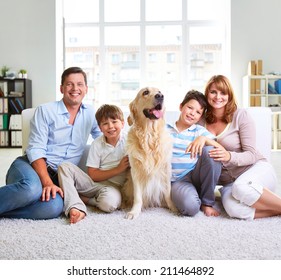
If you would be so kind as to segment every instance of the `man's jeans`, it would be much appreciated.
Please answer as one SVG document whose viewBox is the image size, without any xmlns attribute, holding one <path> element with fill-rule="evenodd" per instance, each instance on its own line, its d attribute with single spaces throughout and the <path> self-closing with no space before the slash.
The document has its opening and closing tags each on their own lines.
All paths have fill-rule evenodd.
<svg viewBox="0 0 281 280">
<path fill-rule="evenodd" d="M 6 186 L 0 187 L 0 217 L 34 219 L 49 219 L 59 217 L 63 210 L 63 199 L 58 193 L 54 199 L 50 198 L 48 202 L 44 201 L 44 202 L 41 201 L 42 187 L 39 177 L 28 161 L 25 155 L 17 158 L 12 164 L 9 169 L 6 176 Z"/>
</svg>

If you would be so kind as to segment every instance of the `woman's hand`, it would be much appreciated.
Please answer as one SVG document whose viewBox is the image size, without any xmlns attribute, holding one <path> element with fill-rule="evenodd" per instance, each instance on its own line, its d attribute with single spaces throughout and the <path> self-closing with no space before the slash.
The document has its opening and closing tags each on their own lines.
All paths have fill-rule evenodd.
<svg viewBox="0 0 281 280">
<path fill-rule="evenodd" d="M 229 152 L 226 150 L 221 146 L 220 147 L 216 147 L 213 149 L 209 151 L 209 153 L 210 157 L 214 159 L 215 161 L 219 161 L 228 162 L 230 160 L 231 156 L 230 152 Z"/>
</svg>

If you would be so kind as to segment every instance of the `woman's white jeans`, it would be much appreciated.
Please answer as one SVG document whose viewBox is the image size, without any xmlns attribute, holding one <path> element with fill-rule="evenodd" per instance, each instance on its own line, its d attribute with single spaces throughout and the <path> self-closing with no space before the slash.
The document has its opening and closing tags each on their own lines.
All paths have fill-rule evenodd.
<svg viewBox="0 0 281 280">
<path fill-rule="evenodd" d="M 236 179 L 235 181 L 229 184 L 225 185 L 221 188 L 219 190 L 221 194 L 222 202 L 225 210 L 229 216 L 242 219 L 250 220 L 254 219 L 255 212 L 255 208 L 251 207 L 254 203 L 258 201 L 261 196 L 263 192 L 263 188 L 266 188 L 274 192 L 276 188 L 277 184 L 277 177 L 273 167 L 270 163 L 260 160 Z"/>
</svg>

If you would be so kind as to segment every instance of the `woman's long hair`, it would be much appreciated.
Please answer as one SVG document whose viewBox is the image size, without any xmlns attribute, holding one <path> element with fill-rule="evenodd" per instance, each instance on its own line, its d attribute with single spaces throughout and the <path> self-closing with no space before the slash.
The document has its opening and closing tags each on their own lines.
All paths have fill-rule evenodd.
<svg viewBox="0 0 281 280">
<path fill-rule="evenodd" d="M 216 75 L 212 77 L 211 77 L 209 81 L 207 83 L 205 90 L 205 96 L 208 101 L 208 94 L 209 96 L 211 86 L 214 84 L 216 85 L 217 89 L 224 93 L 228 95 L 228 103 L 226 104 L 224 117 L 223 121 L 227 122 L 225 123 L 230 123 L 232 120 L 234 112 L 237 110 L 237 104 L 234 93 L 233 89 L 228 78 L 222 75 Z M 205 117 L 206 122 L 210 124 L 216 122 L 216 116 L 214 115 L 214 111 L 213 107 L 208 104 L 210 103 L 208 103 L 206 112 Z"/>
</svg>

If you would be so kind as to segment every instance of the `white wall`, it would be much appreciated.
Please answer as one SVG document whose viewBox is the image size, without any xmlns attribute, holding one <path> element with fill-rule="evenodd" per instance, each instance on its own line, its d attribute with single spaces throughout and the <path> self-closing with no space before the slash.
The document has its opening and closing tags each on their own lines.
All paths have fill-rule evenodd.
<svg viewBox="0 0 281 280">
<path fill-rule="evenodd" d="M 232 84 L 240 102 L 241 102 L 242 92 L 242 77 L 247 74 L 247 67 L 250 60 L 262 59 L 264 74 L 273 71 L 281 72 L 281 18 L 280 14 L 281 10 L 281 0 L 232 0 L 231 9 L 231 78 Z"/>
<path fill-rule="evenodd" d="M 22 68 L 27 69 L 28 73 L 28 77 L 32 80 L 33 96 L 33 107 L 55 99 L 56 93 L 58 89 L 57 85 L 56 66 L 57 61 L 56 50 L 56 0 L 11 0 L 7 1 L 1 0 L 0 5 L 1 16 L 0 17 L 0 68 L 4 65 L 8 66 L 12 69 L 17 71 Z"/>
<path fill-rule="evenodd" d="M 30 77 L 33 82 L 33 106 L 57 99 L 55 94 L 59 92 L 59 80 L 62 69 L 61 52 L 62 48 L 61 31 L 61 17 L 58 15 L 60 11 L 61 0 L 1 0 L 0 5 L 1 16 L 0 19 L 0 34 L 1 38 L 0 53 L 0 67 L 7 65 L 17 70 L 21 68 L 26 68 Z M 248 61 L 258 59 L 263 59 L 264 72 L 277 71 L 281 72 L 281 18 L 280 14 L 281 8 L 281 0 L 232 0 L 231 6 L 232 10 L 231 16 L 231 80 L 239 102 L 241 101 L 242 91 L 242 78 L 247 72 Z M 56 21 L 59 27 L 56 34 Z M 55 67 L 59 65 L 59 69 Z"/>
</svg>

